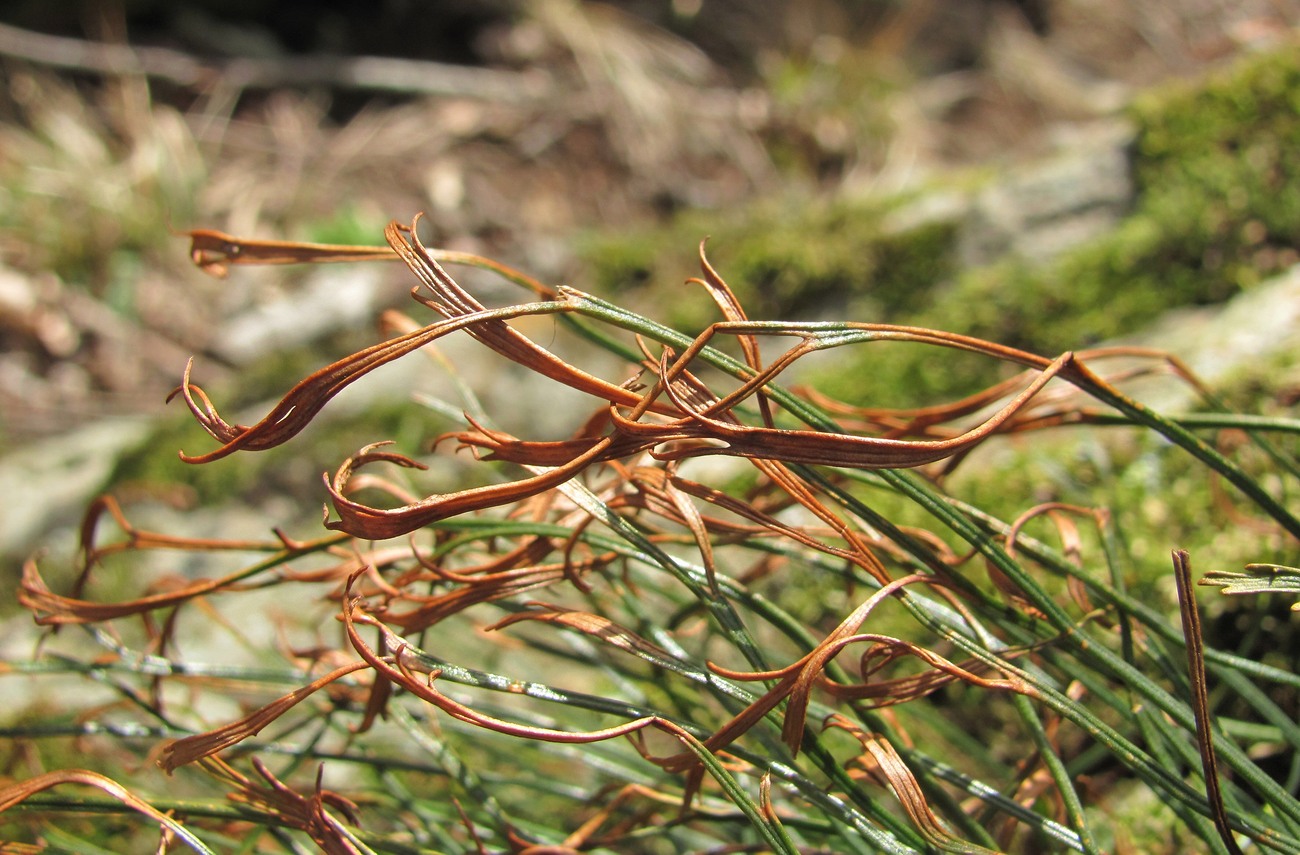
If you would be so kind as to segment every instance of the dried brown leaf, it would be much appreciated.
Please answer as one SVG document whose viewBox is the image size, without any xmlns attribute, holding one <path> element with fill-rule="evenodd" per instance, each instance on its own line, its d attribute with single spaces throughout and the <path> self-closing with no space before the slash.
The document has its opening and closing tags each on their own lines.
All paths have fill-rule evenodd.
<svg viewBox="0 0 1300 855">
<path fill-rule="evenodd" d="M 231 264 L 282 264 L 395 260 L 396 256 L 390 248 L 374 246 L 347 246 L 271 240 L 260 240 L 239 238 L 211 229 L 197 229 L 179 233 L 191 238 L 191 259 L 196 265 L 211 275 L 225 277 Z"/>
<path fill-rule="evenodd" d="M 162 828 L 177 834 L 188 841 L 197 841 L 190 833 L 172 817 L 158 810 L 123 786 L 112 779 L 92 771 L 81 769 L 63 769 L 49 772 L 0 788 L 0 814 L 34 795 L 54 787 L 66 784 L 78 784 L 96 788 L 135 811 L 159 823 Z"/>
<path fill-rule="evenodd" d="M 209 757 L 258 733 L 267 725 L 322 688 L 343 677 L 368 667 L 365 662 L 354 662 L 334 670 L 329 673 L 259 709 L 246 717 L 206 733 L 187 737 L 167 743 L 161 750 L 159 765 L 169 774 L 181 766 Z"/>
<path fill-rule="evenodd" d="M 826 726 L 842 729 L 854 736 L 863 747 L 863 754 L 853 761 L 862 770 L 883 785 L 893 790 L 901 805 L 915 826 L 929 844 L 943 851 L 955 851 L 967 853 L 989 853 L 993 851 L 962 840 L 954 835 L 932 809 L 917 779 L 893 745 L 877 734 L 869 734 L 842 716 L 834 715 L 827 721 Z"/>
</svg>

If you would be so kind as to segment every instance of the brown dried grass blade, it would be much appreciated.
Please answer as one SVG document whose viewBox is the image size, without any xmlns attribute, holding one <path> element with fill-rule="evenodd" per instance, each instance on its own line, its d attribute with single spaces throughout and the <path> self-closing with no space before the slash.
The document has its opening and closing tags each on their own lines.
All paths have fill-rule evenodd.
<svg viewBox="0 0 1300 855">
<path fill-rule="evenodd" d="M 867 733 L 838 713 L 828 719 L 826 726 L 844 730 L 856 738 L 865 750 L 855 761 L 861 772 L 893 790 L 901 805 L 917 829 L 931 846 L 944 852 L 976 853 L 989 853 L 993 851 L 964 841 L 953 835 L 930 806 L 919 783 L 896 749 L 881 736 Z"/>
<path fill-rule="evenodd" d="M 201 761 L 206 770 L 235 790 L 230 797 L 234 802 L 246 804 L 259 812 L 272 815 L 280 824 L 306 832 L 325 855 L 360 855 L 372 851 L 358 846 L 354 837 L 328 809 L 332 808 L 340 813 L 354 826 L 358 825 L 358 806 L 346 797 L 322 787 L 321 768 L 318 772 L 314 789 L 310 795 L 303 795 L 282 782 L 256 757 L 252 762 L 255 770 L 265 783 L 258 783 L 218 758 L 209 757 Z"/>
<path fill-rule="evenodd" d="M 391 248 L 375 246 L 354 246 L 239 238 L 212 229 L 196 229 L 179 233 L 191 239 L 191 260 L 208 274 L 221 278 L 226 277 L 230 264 L 280 264 L 346 262 L 378 260 L 397 260 Z"/>
<path fill-rule="evenodd" d="M 166 534 L 138 528 L 129 521 L 116 498 L 105 493 L 92 500 L 83 516 L 79 531 L 79 548 L 82 557 L 83 573 L 74 589 L 74 597 L 84 585 L 86 571 L 105 557 L 119 552 L 158 549 L 170 549 L 190 551 L 236 551 L 259 552 L 275 551 L 288 546 L 282 541 L 258 541 L 215 538 L 197 538 Z M 97 543 L 99 527 L 105 515 L 112 519 L 124 536 L 124 541 L 102 545 Z"/>
<path fill-rule="evenodd" d="M 379 675 L 460 721 L 505 735 L 566 744 L 584 744 L 630 735 L 651 725 L 675 733 L 678 729 L 662 719 L 652 716 L 643 717 L 607 728 L 589 731 L 565 731 L 536 726 L 518 724 L 481 713 L 441 693 L 435 688 L 436 672 L 423 679 L 407 657 L 408 644 L 376 619 L 360 611 L 360 603 L 353 598 L 344 606 L 343 617 L 350 642 L 355 650 Z M 385 648 L 394 652 L 382 656 L 361 638 L 357 623 L 371 624 L 379 631 Z"/>
<path fill-rule="evenodd" d="M 169 831 L 179 836 L 200 852 L 208 852 L 207 848 L 175 819 L 160 811 L 112 779 L 98 773 L 82 769 L 68 769 L 48 772 L 0 789 L 0 814 L 24 801 L 31 796 L 57 786 L 68 784 L 78 784 L 96 788 L 133 810 L 159 823 L 165 831 Z"/>
<path fill-rule="evenodd" d="M 487 575 L 461 584 L 447 592 L 424 599 L 407 594 L 401 597 L 401 601 L 420 603 L 416 608 L 400 611 L 391 605 L 384 614 L 384 621 L 409 633 L 421 631 L 477 604 L 493 601 L 547 587 L 566 580 L 571 581 L 584 568 L 584 562 L 572 562 L 522 567 Z"/>
<path fill-rule="evenodd" d="M 623 626 L 603 616 L 587 612 L 583 612 L 548 603 L 530 602 L 528 606 L 535 610 L 510 615 L 486 628 L 491 632 L 523 621 L 535 621 L 555 624 L 573 629 L 650 662 L 667 662 L 675 659 L 670 653 Z"/>
<path fill-rule="evenodd" d="M 340 520 L 326 522 L 327 528 L 344 531 L 357 537 L 378 540 L 405 535 L 439 520 L 464 513 L 512 503 L 543 493 L 571 479 L 588 466 L 601 459 L 609 444 L 609 439 L 602 439 L 586 452 L 563 465 L 518 481 L 472 488 L 451 493 L 430 495 L 419 502 L 392 509 L 375 508 L 347 498 L 348 483 L 356 467 L 383 460 L 408 468 L 425 468 L 419 463 L 399 454 L 374 450 L 387 443 L 373 444 L 346 461 L 326 485 Z"/>
<path fill-rule="evenodd" d="M 168 401 L 180 394 L 198 422 L 214 438 L 223 444 L 220 448 L 202 455 L 189 456 L 182 453 L 181 458 L 190 463 L 206 463 L 222 458 L 238 450 L 257 451 L 281 445 L 299 433 L 329 401 L 349 385 L 378 368 L 419 349 L 445 335 L 486 322 L 504 323 L 504 318 L 534 314 L 542 310 L 533 304 L 478 311 L 453 317 L 371 346 L 320 369 L 294 386 L 262 420 L 250 427 L 228 423 L 221 417 L 204 392 L 190 382 L 192 360 L 187 364 L 182 384 L 169 395 Z"/>
<path fill-rule="evenodd" d="M 704 276 L 703 280 L 691 280 L 704 286 L 719 307 L 726 321 L 735 322 L 743 322 L 749 319 L 735 294 L 708 260 L 705 251 L 706 241 L 701 241 L 699 248 L 699 255 L 701 267 Z M 760 348 L 754 335 L 739 335 L 738 340 L 746 364 L 757 374 L 763 374 Z M 774 427 L 770 402 L 760 388 L 757 393 L 760 410 L 765 426 L 770 428 Z"/>
<path fill-rule="evenodd" d="M 542 375 L 603 400 L 629 405 L 640 403 L 640 396 L 624 387 L 593 376 L 562 360 L 501 320 L 489 320 L 467 328 L 469 334 L 501 355 Z M 391 247 L 426 286 L 433 295 L 428 304 L 449 319 L 482 312 L 484 306 L 460 286 L 438 263 L 438 254 L 423 246 L 416 233 L 418 218 L 408 227 L 392 222 L 384 232 Z M 545 297 L 557 293 L 545 288 Z"/>
<path fill-rule="evenodd" d="M 1083 546 L 1081 534 L 1071 517 L 1076 516 L 1091 520 L 1098 529 L 1105 529 L 1109 520 L 1109 513 L 1105 509 L 1091 508 L 1057 502 L 1047 502 L 1034 507 L 1025 512 L 1013 522 L 1006 536 L 1006 550 L 1008 555 L 1014 557 L 1018 550 L 1017 545 L 1021 530 L 1033 519 L 1046 514 L 1056 527 L 1064 555 L 1076 567 L 1083 568 Z M 1091 613 L 1094 609 L 1086 587 L 1078 576 L 1072 575 L 1067 578 L 1067 585 L 1072 598 L 1085 614 Z M 988 564 L 991 576 L 1000 589 L 1019 600 L 1023 599 L 1010 580 Z"/>
<path fill-rule="evenodd" d="M 890 583 L 889 573 L 864 536 L 817 498 L 812 488 L 781 461 L 757 460 L 753 465 L 789 496 L 828 525 L 844 540 L 848 547 L 844 552 L 845 557 L 883 584 Z"/>
<path fill-rule="evenodd" d="M 347 675 L 369 667 L 366 662 L 354 662 L 340 667 L 329 673 L 259 709 L 246 717 L 206 733 L 182 738 L 166 744 L 161 750 L 159 765 L 169 774 L 179 767 L 208 757 L 260 732 L 264 727 L 325 686 Z"/>
<path fill-rule="evenodd" d="M 228 587 L 242 580 L 243 574 L 213 579 L 199 580 L 176 589 L 118 603 L 103 603 L 58 595 L 50 590 L 41 576 L 34 560 L 29 559 L 24 564 L 18 591 L 18 602 L 32 613 L 37 624 L 44 625 L 87 624 L 103 622 L 177 605 Z"/>
<path fill-rule="evenodd" d="M 860 429 L 881 429 L 887 438 L 901 439 L 908 437 L 931 438 L 948 438 L 956 432 L 950 429 L 936 429 L 941 425 L 976 413 L 1021 388 L 1029 381 L 1033 372 L 1022 372 L 959 400 L 929 407 L 888 409 L 852 406 L 836 400 L 815 389 L 808 387 L 796 387 L 795 391 L 839 420 L 851 423 Z"/>
<path fill-rule="evenodd" d="M 777 684 L 735 716 L 704 743 L 713 751 L 719 750 L 732 742 L 788 697 L 789 701 L 783 722 L 782 737 L 790 751 L 797 754 L 802 740 L 811 690 L 826 665 L 837 656 L 844 644 L 883 599 L 894 594 L 906 585 L 924 578 L 917 574 L 886 584 L 852 612 L 815 648 L 796 662 L 779 670 L 763 672 L 738 672 L 709 663 L 710 670 L 729 679 L 746 681 L 777 680 Z"/>
<path fill-rule="evenodd" d="M 727 422 L 690 407 L 688 403 L 676 397 L 671 383 L 665 387 L 666 393 L 681 410 L 688 413 L 689 423 L 678 429 L 682 438 L 715 440 L 707 445 L 687 445 L 654 452 L 656 459 L 669 460 L 714 454 L 778 460 L 788 463 L 814 464 L 867 469 L 912 468 L 956 455 L 973 447 L 993 434 L 1053 378 L 1073 363 L 1074 355 L 1067 353 L 1053 361 L 1037 375 L 1031 384 L 998 412 L 977 427 L 950 439 L 910 441 L 799 430 L 779 430 L 747 426 Z"/>
<path fill-rule="evenodd" d="M 1201 756 L 1207 798 L 1215 827 L 1230 855 L 1241 855 L 1241 850 L 1233 836 L 1223 801 L 1213 740 L 1212 723 L 1205 669 L 1203 640 L 1199 612 L 1195 602 L 1189 554 L 1186 550 L 1175 550 L 1172 555 L 1187 656 L 1192 697 L 1192 708 L 1195 716 L 1198 748 Z"/>
</svg>

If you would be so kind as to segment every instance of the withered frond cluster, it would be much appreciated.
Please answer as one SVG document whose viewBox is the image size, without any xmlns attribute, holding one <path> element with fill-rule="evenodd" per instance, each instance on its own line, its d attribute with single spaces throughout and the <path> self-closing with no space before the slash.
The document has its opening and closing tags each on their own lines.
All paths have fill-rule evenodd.
<svg viewBox="0 0 1300 855">
<path fill-rule="evenodd" d="M 941 486 L 973 450 L 993 437 L 1121 418 L 1155 428 L 1199 456 L 1217 454 L 1177 424 L 1147 413 L 1092 368 L 1117 355 L 1196 382 L 1172 356 L 1130 349 L 1066 354 L 1053 358 L 937 330 L 859 322 L 794 323 L 751 320 L 700 247 L 700 279 L 723 319 L 689 337 L 577 289 L 549 287 L 489 259 L 424 246 L 415 223 L 387 228 L 387 249 L 244 240 L 207 230 L 190 232 L 194 262 L 220 276 L 232 265 L 401 259 L 419 280 L 411 296 L 439 318 L 425 325 L 393 312 L 382 321 L 395 335 L 306 376 L 255 425 L 231 424 L 186 371 L 175 393 L 220 446 L 183 459 L 200 464 L 288 443 L 342 390 L 380 367 L 461 331 L 500 356 L 591 400 L 578 429 L 561 441 L 513 436 L 476 415 L 440 438 L 514 476 L 448 492 L 414 495 L 399 473 L 426 465 L 380 441 L 354 452 L 326 480 L 328 533 L 304 542 L 279 533 L 263 542 L 183 538 L 137 529 L 111 497 L 96 502 L 82 527 L 82 573 L 69 595 L 54 594 L 32 560 L 25 568 L 18 598 L 42 625 L 84 625 L 111 639 L 121 621 L 142 620 L 153 661 L 175 661 L 186 619 L 201 619 L 217 600 L 277 585 L 291 598 L 330 598 L 342 629 L 337 647 L 304 655 L 303 685 L 229 723 L 167 741 L 157 759 L 168 773 L 196 763 L 229 786 L 247 821 L 302 830 L 327 851 L 364 851 L 365 804 L 320 788 L 301 796 L 273 775 L 262 753 L 248 776 L 231 765 L 273 726 L 295 733 L 313 719 L 348 721 L 349 741 L 405 721 L 406 739 L 419 744 L 431 725 L 565 751 L 615 740 L 634 748 L 641 769 L 661 769 L 657 785 L 613 774 L 590 790 L 596 813 L 550 841 L 487 797 L 486 775 L 431 749 L 429 764 L 456 778 L 477 807 L 453 800 L 468 846 L 525 852 L 621 846 L 676 827 L 702 841 L 711 822 L 772 851 L 801 851 L 848 833 L 886 850 L 1026 847 L 1045 838 L 1072 849 L 1096 849 L 1075 783 L 1062 760 L 1103 744 L 1140 780 L 1159 778 L 1134 728 L 1098 718 L 1081 699 L 1111 689 L 1072 678 L 1077 662 L 1121 678 L 1147 639 L 1086 572 L 1081 518 L 1105 534 L 1107 514 L 1057 503 L 1041 504 L 1010 525 L 967 512 Z M 781 382 L 809 354 L 879 341 L 933 345 L 943 371 L 943 348 L 979 354 L 1015 368 L 1004 381 L 951 404 L 906 410 L 852 407 Z M 907 709 L 933 698 L 989 712 L 1033 741 L 1011 779 L 982 784 L 984 770 L 924 744 L 927 716 L 907 717 Z M 105 603 L 85 596 L 92 575 L 105 561 L 155 550 L 254 552 L 258 560 L 230 574 L 162 583 L 138 597 Z M 551 314 L 608 345 L 626 358 L 626 375 L 612 380 L 565 361 L 521 332 L 510 321 Z M 487 308 L 447 273 L 452 264 L 485 268 L 532 292 L 534 300 Z M 905 498 L 931 522 L 893 521 L 874 507 L 873 490 Z M 498 663 L 531 646 L 508 679 L 459 663 L 485 648 Z M 1263 842 L 1282 833 L 1239 810 L 1224 825 Z M 162 686 L 177 669 L 136 698 L 168 722 Z M 1300 526 L 1276 503 L 1260 503 L 1272 526 L 1295 535 Z M 1054 522 L 1059 551 L 1023 534 L 1039 518 Z M 1174 781 L 1191 810 L 1211 810 L 1203 796 Z M 557 762 L 506 750 L 497 762 Z M 397 833 L 415 836 L 415 815 L 390 821 Z M 710 456 L 742 462 L 721 469 L 691 463 Z M 107 516 L 119 538 L 106 542 L 99 529 Z M 1243 480 L 1226 460 L 1220 470 L 1235 485 Z M 1147 614 L 1148 635 L 1162 618 Z"/>
</svg>

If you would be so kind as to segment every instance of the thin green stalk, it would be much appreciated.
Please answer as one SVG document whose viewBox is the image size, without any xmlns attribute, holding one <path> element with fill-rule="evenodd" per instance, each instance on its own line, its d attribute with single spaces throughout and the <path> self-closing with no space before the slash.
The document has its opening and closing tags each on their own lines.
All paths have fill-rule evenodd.
<svg viewBox="0 0 1300 855">
<path fill-rule="evenodd" d="M 1121 545 L 1118 526 L 1114 518 L 1107 514 L 1100 527 L 1102 553 L 1106 564 L 1111 589 L 1120 597 L 1128 598 L 1126 576 L 1129 562 L 1127 552 Z M 1134 636 L 1131 614 L 1123 608 L 1117 608 L 1115 618 L 1119 628 L 1121 643 L 1121 653 L 1126 661 L 1135 665 Z"/>
<path fill-rule="evenodd" d="M 1085 707 L 1078 704 L 1031 674 L 989 654 L 977 645 L 958 635 L 949 634 L 949 638 L 969 653 L 1019 677 L 1033 687 L 1040 700 L 1082 729 L 1095 739 L 1107 745 L 1114 756 L 1156 790 L 1178 799 L 1208 817 L 1210 812 L 1204 796 L 1171 773 L 1127 738 L 1099 719 Z M 1281 852 L 1300 853 L 1300 839 L 1259 822 L 1267 817 L 1249 817 L 1236 814 L 1230 817 L 1233 828 Z"/>
<path fill-rule="evenodd" d="M 1228 686 L 1236 696 L 1248 703 L 1265 719 L 1278 727 L 1280 736 L 1297 751 L 1297 761 L 1300 762 L 1300 726 L 1247 677 L 1253 677 L 1300 689 L 1300 675 L 1208 647 L 1205 652 L 1207 668 L 1213 677 Z M 1177 649 L 1183 645 L 1182 634 L 1159 613 L 1142 602 L 1131 598 L 1118 589 L 1102 586 L 1083 575 L 1077 575 L 1093 596 L 1140 620 L 1147 633 Z M 1075 573 L 1074 568 L 1061 556 L 1041 542 L 1022 536 L 1019 545 L 1024 552 L 1056 572 Z M 1167 653 L 1152 651 L 1152 655 L 1167 673 L 1175 673 Z M 997 523 L 990 517 L 982 516 L 978 519 L 990 530 L 1007 530 L 1005 524 Z M 969 516 L 972 510 L 969 506 L 953 503 Z M 1174 682 L 1185 683 L 1185 673 L 1178 672 Z"/>
<path fill-rule="evenodd" d="M 193 819 L 213 819 L 231 822 L 246 822 L 261 826 L 285 828 L 282 819 L 275 814 L 261 811 L 246 805 L 223 799 L 201 800 L 150 797 L 147 802 L 161 812 Z M 111 797 L 91 795 L 70 796 L 53 793 L 36 793 L 9 809 L 18 812 L 32 812 L 45 814 L 74 813 L 91 813 L 121 815 L 134 815 L 134 811 Z M 365 832 L 358 829 L 348 829 L 349 833 L 375 851 L 397 855 L 438 855 L 428 850 L 390 839 L 383 835 Z M 197 847 L 190 845 L 197 851 L 207 853 L 212 851 L 201 844 Z"/>
<path fill-rule="evenodd" d="M 1235 696 L 1246 703 L 1272 726 L 1277 729 L 1277 741 L 1285 741 L 1293 750 L 1290 770 L 1283 785 L 1288 792 L 1295 792 L 1300 783 L 1300 724 L 1257 686 L 1242 674 L 1229 668 L 1212 668 L 1211 673 Z"/>
<path fill-rule="evenodd" d="M 822 793 L 814 802 L 828 806 L 832 804 L 843 804 L 839 797 L 831 795 L 833 789 L 846 794 L 858 810 L 837 811 L 881 851 L 887 853 L 908 853 L 926 849 L 926 843 L 914 829 L 870 799 L 819 740 L 806 738 L 802 747 L 806 754 L 830 780 L 831 787 L 819 787 L 800 775 L 797 781 L 788 776 L 781 776 L 796 785 L 802 797 L 812 799 L 814 791 Z M 784 764 L 773 764 L 772 771 L 777 775 L 784 768 Z M 867 816 L 886 831 L 865 821 Z"/>
<path fill-rule="evenodd" d="M 978 798 L 986 804 L 1019 821 L 1028 827 L 1043 834 L 1050 839 L 1075 851 L 1084 851 L 1075 831 L 1040 815 L 1009 798 L 986 783 L 982 782 L 944 762 L 918 755 L 917 762 L 937 778 L 947 782 Z"/>
<path fill-rule="evenodd" d="M 936 515 L 951 529 L 966 539 L 1008 576 L 1028 596 L 1035 607 L 1040 609 L 1061 634 L 1061 642 L 1073 649 L 1080 658 L 1103 667 L 1172 717 L 1190 733 L 1196 727 L 1190 707 L 1174 698 L 1122 658 L 1088 636 L 1086 632 L 1068 617 L 1052 599 L 1045 594 L 1027 573 L 979 529 L 959 514 L 954 513 L 950 506 L 919 480 L 898 472 L 887 472 L 905 493 Z M 1300 803 L 1263 772 L 1234 743 L 1226 742 L 1221 749 L 1221 758 L 1239 775 L 1266 798 L 1280 814 L 1294 821 L 1300 821 Z M 1087 711 L 1072 703 L 1065 706 L 1076 708 L 1067 714 L 1074 719 Z"/>
<path fill-rule="evenodd" d="M 389 711 L 390 717 L 409 737 L 413 746 L 427 753 L 443 772 L 456 782 L 471 799 L 471 803 L 487 815 L 502 838 L 506 839 L 513 825 L 500 804 L 488 789 L 484 787 L 474 770 L 464 763 L 458 755 L 441 740 L 434 737 L 427 726 L 421 724 L 402 705 L 394 704 Z"/>
<path fill-rule="evenodd" d="M 1186 727 L 1192 722 L 1191 711 L 1147 680 L 1119 656 L 1111 653 L 1101 645 L 1084 637 L 1083 633 L 1035 583 L 997 546 L 922 484 L 904 473 L 886 470 L 881 475 L 898 485 L 901 492 L 910 496 L 983 553 L 1016 583 L 1059 629 L 1062 640 L 1084 658 L 1097 661 Z M 1198 810 L 1209 813 L 1203 797 L 1171 776 L 1125 738 L 1091 714 L 1086 708 L 1074 703 L 1043 681 L 1020 669 L 1013 669 L 1029 680 L 1053 708 L 1112 747 L 1118 757 L 1151 783 L 1183 799 L 1189 799 Z M 1224 752 L 1233 768 L 1258 786 L 1262 773 L 1231 744 Z M 936 625 L 936 630 L 973 655 L 995 664 L 999 660 L 991 658 L 984 648 L 962 635 Z M 1292 801 L 1272 780 L 1261 782 L 1270 791 L 1271 801 L 1281 802 L 1280 808 L 1285 812 Z M 1263 837 L 1275 839 L 1274 833 L 1240 817 L 1234 817 L 1235 823 Z M 1010 667 L 1005 661 L 999 668 Z"/>
<path fill-rule="evenodd" d="M 1088 588 L 1091 596 L 1129 612 L 1143 624 L 1146 630 L 1177 646 L 1182 643 L 1181 631 L 1170 624 L 1162 614 L 1141 601 L 1127 596 L 1076 573 L 1076 569 L 1052 548 L 1030 537 L 1022 535 L 1018 543 L 1020 550 L 1037 562 L 1060 574 L 1075 574 Z M 1215 649 L 1206 649 L 1207 666 L 1220 665 L 1257 678 L 1300 690 L 1300 674 L 1281 669 Z M 991 535 L 1003 536 L 1010 530 L 1009 525 L 959 500 L 948 496 L 947 502 Z"/>
<path fill-rule="evenodd" d="M 690 590 L 716 620 L 723 631 L 756 671 L 770 670 L 770 666 L 727 597 L 718 596 L 707 573 L 702 582 L 684 568 L 680 562 L 659 548 L 629 521 L 617 514 L 589 489 L 574 480 L 558 486 L 560 491 L 627 542 L 653 559 L 654 563 L 668 571 Z M 525 467 L 535 471 L 540 471 L 533 467 Z"/>
<path fill-rule="evenodd" d="M 1237 429 L 1260 432 L 1300 434 L 1300 420 L 1291 418 L 1224 412 L 1188 413 L 1165 418 L 1185 429 Z M 1131 416 L 1111 413 L 1089 413 L 1087 424 L 1122 426 L 1145 426 L 1143 422 Z"/>
<path fill-rule="evenodd" d="M 1154 757 L 1164 766 L 1171 769 L 1183 768 L 1187 763 L 1187 758 L 1180 759 L 1173 754 L 1173 749 L 1184 743 L 1186 735 L 1167 724 L 1158 713 L 1146 708 L 1135 709 L 1133 718 L 1146 745 Z M 1210 819 L 1184 803 L 1176 800 L 1163 802 L 1212 849 L 1215 855 L 1229 855 Z"/>
<path fill-rule="evenodd" d="M 1014 694 L 1012 702 L 1030 734 L 1040 757 L 1053 779 L 1071 825 L 1077 835 L 1082 851 L 1091 855 L 1101 855 L 1088 824 L 1082 804 L 1074 787 L 1074 783 L 1065 765 L 1052 745 L 1029 699 L 1022 694 Z"/>
<path fill-rule="evenodd" d="M 1126 396 L 1093 377 L 1085 389 L 1096 398 L 1114 407 L 1137 422 L 1161 434 L 1219 473 L 1294 537 L 1300 540 L 1300 521 L 1238 466 L 1184 427 Z"/>
<path fill-rule="evenodd" d="M 742 810 L 753 826 L 772 850 L 783 855 L 798 855 L 798 849 L 774 813 L 769 813 L 754 802 L 735 778 L 709 749 L 693 738 L 685 737 L 681 741 L 697 758 L 706 770 L 722 788 L 731 802 Z"/>
</svg>

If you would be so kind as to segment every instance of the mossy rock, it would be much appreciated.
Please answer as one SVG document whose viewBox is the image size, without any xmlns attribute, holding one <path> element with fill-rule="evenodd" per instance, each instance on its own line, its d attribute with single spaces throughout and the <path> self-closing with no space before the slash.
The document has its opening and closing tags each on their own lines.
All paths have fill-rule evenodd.
<svg viewBox="0 0 1300 855">
<path fill-rule="evenodd" d="M 727 216 L 693 212 L 655 230 L 589 239 L 583 251 L 599 289 L 624 296 L 650 282 L 660 287 L 698 273 L 686 248 L 708 234 L 710 258 L 755 319 L 815 317 L 906 323 L 965 333 L 1050 355 L 1130 333 L 1174 307 L 1221 302 L 1297 261 L 1300 238 L 1300 198 L 1285 189 L 1300 182 L 1300 51 L 1290 44 L 1272 53 L 1252 57 L 1202 81 L 1160 88 L 1138 98 L 1128 112 L 1136 131 L 1132 154 L 1138 196 L 1132 211 L 1109 233 L 1041 265 L 1014 256 L 975 270 L 956 272 L 956 223 L 941 222 L 893 232 L 885 228 L 887 212 L 902 202 L 773 204 Z M 928 349 L 893 347 L 845 351 L 824 379 L 827 391 L 852 401 L 895 405 L 957 396 L 998 378 L 1004 369 Z M 678 302 L 654 313 L 669 323 L 694 331 L 717 317 L 704 299 Z"/>
<path fill-rule="evenodd" d="M 696 258 L 687 249 L 706 237 L 709 260 L 735 292 L 752 319 L 824 317 L 827 311 L 846 314 L 850 309 L 870 313 L 875 320 L 893 318 L 923 306 L 927 291 L 953 273 L 955 261 L 952 223 L 928 223 L 903 232 L 889 232 L 882 225 L 889 208 L 876 203 L 772 203 L 741 215 L 719 219 L 715 214 L 690 213 L 659 229 L 632 235 L 594 236 L 587 241 L 582 251 L 599 291 L 632 298 L 642 286 L 662 287 L 700 273 Z M 680 329 L 696 331 L 719 318 L 708 300 L 675 302 L 656 309 L 655 316 Z"/>
<path fill-rule="evenodd" d="M 1296 260 L 1294 249 L 1300 239 L 1300 200 L 1292 191 L 1300 174 L 1300 45 L 1293 43 L 1275 53 L 1253 58 L 1197 87 L 1183 85 L 1149 94 L 1136 102 L 1132 111 L 1141 129 L 1136 148 L 1135 177 L 1144 199 L 1143 212 L 1161 224 L 1169 247 L 1183 250 L 1185 256 L 1171 258 L 1170 272 L 1179 275 L 1175 289 L 1189 281 L 1204 281 L 1190 296 L 1216 299 L 1255 282 Z"/>
<path fill-rule="evenodd" d="M 1132 161 L 1138 194 L 1134 209 L 1113 231 L 1042 266 L 1011 258 L 963 274 L 933 293 L 928 307 L 907 318 L 909 323 L 968 334 L 1047 354 L 1086 347 L 1139 329 L 1173 307 L 1220 303 L 1300 260 L 1294 247 L 1300 244 L 1300 199 L 1285 190 L 1300 180 L 1300 53 L 1292 47 L 1251 59 L 1207 80 L 1154 91 L 1137 100 L 1129 112 L 1137 130 Z M 925 371 L 912 355 L 870 354 L 852 368 L 828 378 L 836 393 L 861 401 L 844 376 L 870 374 L 877 388 L 898 388 L 928 399 L 960 395 L 997 378 L 999 369 Z"/>
</svg>

